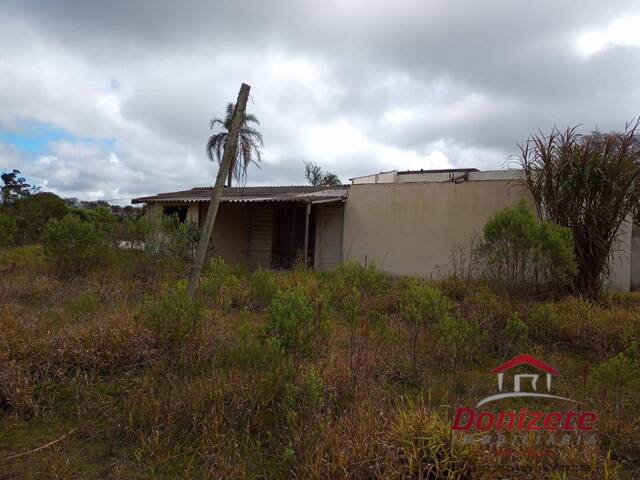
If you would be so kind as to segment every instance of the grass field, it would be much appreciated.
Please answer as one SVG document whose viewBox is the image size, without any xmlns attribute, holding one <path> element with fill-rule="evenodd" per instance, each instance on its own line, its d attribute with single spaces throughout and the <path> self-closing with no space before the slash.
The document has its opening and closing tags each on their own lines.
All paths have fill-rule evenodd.
<svg viewBox="0 0 640 480">
<path fill-rule="evenodd" d="M 433 285 L 437 291 L 404 279 L 392 279 L 375 270 L 348 265 L 333 273 L 238 271 L 215 262 L 206 270 L 196 301 L 188 300 L 179 281 L 187 276 L 188 266 L 177 260 L 151 257 L 136 251 L 115 251 L 103 266 L 82 276 L 67 279 L 55 274 L 37 247 L 23 247 L 0 252 L 0 394 L 0 479 L 29 478 L 329 478 L 640 478 L 640 366 L 634 341 L 640 340 L 640 293 L 604 296 L 596 302 L 571 297 L 536 299 L 502 293 L 490 285 L 444 280 Z M 496 379 L 489 371 L 510 357 L 525 352 L 544 360 L 561 372 L 554 382 L 554 393 L 576 399 L 598 414 L 597 445 L 553 446 L 549 457 L 501 456 L 477 434 L 450 433 L 451 406 L 471 406 L 496 391 Z M 541 400 L 526 407 L 552 408 L 553 404 Z M 507 406 L 520 409 L 524 401 L 515 399 Z"/>
</svg>

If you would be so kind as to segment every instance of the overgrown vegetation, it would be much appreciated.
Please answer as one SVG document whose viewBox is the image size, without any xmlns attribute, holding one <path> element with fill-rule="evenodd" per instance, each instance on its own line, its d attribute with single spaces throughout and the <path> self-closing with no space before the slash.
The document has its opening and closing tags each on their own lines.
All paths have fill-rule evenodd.
<svg viewBox="0 0 640 480">
<path fill-rule="evenodd" d="M 105 235 L 92 223 L 81 221 L 77 216 L 68 215 L 60 220 L 54 219 L 48 223 L 43 234 L 43 241 L 45 252 L 56 271 L 68 277 L 99 266 L 103 262 L 108 252 Z"/>
<path fill-rule="evenodd" d="M 548 290 L 565 288 L 573 280 L 576 270 L 576 264 L 573 241 L 570 230 L 547 221 L 538 221 L 534 213 L 526 203 L 524 199 L 516 205 L 497 212 L 485 225 L 483 242 L 478 248 L 483 261 L 484 273 L 494 282 L 508 288 L 528 288 L 543 287 Z"/>
<path fill-rule="evenodd" d="M 150 264 L 149 252 L 109 247 L 102 263 L 71 278 L 60 278 L 52 267 L 53 258 L 34 247 L 0 249 L 0 270 L 19 260 L 10 280 L 0 279 L 0 476 L 23 478 L 505 478 L 525 472 L 538 478 L 638 478 L 640 439 L 636 428 L 640 406 L 636 393 L 639 379 L 640 297 L 636 293 L 600 297 L 597 302 L 571 297 L 524 301 L 492 282 L 474 281 L 452 291 L 449 284 L 389 277 L 371 265 L 344 264 L 333 272 L 242 270 L 214 258 L 206 267 L 195 299 L 188 298 L 183 280 L 189 265 L 179 258 Z M 553 385 L 558 394 L 576 398 L 598 413 L 598 444 L 592 448 L 553 446 L 554 457 L 527 458 L 524 445 L 516 463 L 502 461 L 489 446 L 450 433 L 450 405 L 472 405 L 495 389 L 495 380 L 488 372 L 506 358 L 526 351 L 548 361 L 562 372 Z M 95 225 L 70 215 L 57 224 L 83 225 L 98 235 Z M 129 276 L 131 270 L 143 269 L 150 275 Z M 54 442 L 51 446 L 20 456 L 14 456 Z"/>
<path fill-rule="evenodd" d="M 615 254 L 618 246 L 618 234 L 621 226 L 640 210 L 640 145 L 636 134 L 639 123 L 627 125 L 623 133 L 606 133 L 595 132 L 589 135 L 581 135 L 575 127 L 562 131 L 555 129 L 547 136 L 542 134 L 534 135 L 520 146 L 521 154 L 519 161 L 523 173 L 522 182 L 531 192 L 540 217 L 571 230 L 576 253 L 577 271 L 572 281 L 578 292 L 593 297 L 597 296 L 610 272 L 610 255 Z"/>
<path fill-rule="evenodd" d="M 566 287 L 580 274 L 580 250 L 573 227 L 538 220 L 524 202 L 496 214 L 486 225 L 480 245 L 472 254 L 484 267 L 477 277 L 466 274 L 431 282 L 413 278 L 392 278 L 374 266 L 348 262 L 329 272 L 312 272 L 300 265 L 292 271 L 248 270 L 214 257 L 205 266 L 195 298 L 189 297 L 184 280 L 199 234 L 196 225 L 170 217 L 120 218 L 102 204 L 80 209 L 33 190 L 16 172 L 5 174 L 0 215 L 0 407 L 0 478 L 526 478 L 638 478 L 640 471 L 639 398 L 635 393 L 640 385 L 640 297 L 637 293 L 595 296 L 590 299 L 571 297 Z M 479 438 L 455 435 L 450 428 L 454 406 L 472 405 L 496 389 L 490 371 L 507 358 L 527 351 L 560 369 L 556 393 L 580 400 L 583 408 L 598 412 L 597 444 L 588 446 L 552 445 L 548 457 L 530 457 L 526 445 L 518 444 L 509 462 Z M 472 271 L 472 260 L 456 270 Z"/>
</svg>

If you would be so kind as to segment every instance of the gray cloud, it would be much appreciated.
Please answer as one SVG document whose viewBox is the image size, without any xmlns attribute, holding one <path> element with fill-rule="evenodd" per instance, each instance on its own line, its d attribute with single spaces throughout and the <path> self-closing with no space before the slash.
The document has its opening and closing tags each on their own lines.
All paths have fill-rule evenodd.
<svg viewBox="0 0 640 480">
<path fill-rule="evenodd" d="M 216 170 L 203 155 L 210 117 L 223 114 L 226 103 L 234 99 L 242 80 L 253 86 L 249 109 L 259 116 L 266 142 L 262 169 L 249 172 L 248 184 L 302 183 L 302 160 L 312 160 L 339 174 L 342 179 L 383 169 L 458 166 L 499 168 L 529 132 L 582 123 L 586 128 L 618 129 L 640 112 L 640 41 L 637 36 L 627 41 L 613 39 L 591 56 L 580 51 L 580 38 L 590 32 L 601 32 L 622 19 L 640 19 L 639 1 L 536 2 L 512 1 L 469 2 L 444 0 L 427 2 L 181 2 L 11 2 L 0 7 L 3 26 L 0 39 L 6 47 L 0 54 L 0 129 L 11 130 L 21 117 L 52 124 L 80 138 L 114 141 L 92 145 L 52 144 L 46 157 L 22 153 L 0 160 L 0 168 L 12 162 L 54 191 L 83 197 L 119 198 L 210 183 Z"/>
</svg>

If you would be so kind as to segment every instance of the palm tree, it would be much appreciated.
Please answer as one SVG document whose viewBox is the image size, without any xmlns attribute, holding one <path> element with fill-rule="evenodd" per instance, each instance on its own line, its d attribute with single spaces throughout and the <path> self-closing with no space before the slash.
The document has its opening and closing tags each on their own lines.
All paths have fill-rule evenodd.
<svg viewBox="0 0 640 480">
<path fill-rule="evenodd" d="M 245 114 L 241 125 L 237 144 L 237 148 L 231 164 L 227 181 L 227 186 L 231 187 L 233 178 L 237 180 L 246 178 L 247 169 L 252 163 L 260 169 L 261 155 L 260 149 L 263 145 L 263 138 L 261 132 L 248 124 L 252 123 L 257 125 L 261 124 L 254 114 Z M 235 106 L 233 102 L 227 105 L 225 120 L 216 117 L 210 121 L 210 128 L 213 129 L 215 125 L 221 125 L 224 130 L 214 134 L 208 139 L 206 147 L 207 155 L 211 161 L 221 162 L 228 133 L 231 124 Z"/>
</svg>

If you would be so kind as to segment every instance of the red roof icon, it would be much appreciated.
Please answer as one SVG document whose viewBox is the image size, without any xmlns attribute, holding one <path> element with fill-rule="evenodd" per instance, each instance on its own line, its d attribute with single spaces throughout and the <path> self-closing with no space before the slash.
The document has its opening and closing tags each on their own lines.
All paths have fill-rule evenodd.
<svg viewBox="0 0 640 480">
<path fill-rule="evenodd" d="M 543 371 L 549 374 L 557 376 L 559 372 L 551 366 L 532 356 L 527 354 L 521 354 L 500 365 L 490 372 L 494 374 L 500 373 L 523 364 L 527 364 Z"/>
</svg>

